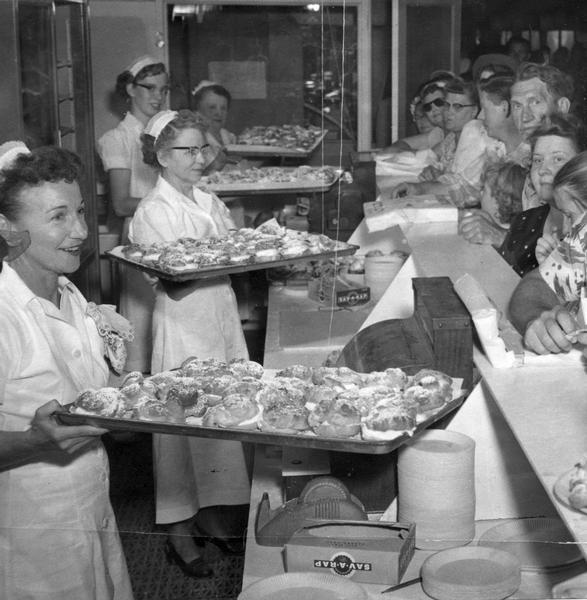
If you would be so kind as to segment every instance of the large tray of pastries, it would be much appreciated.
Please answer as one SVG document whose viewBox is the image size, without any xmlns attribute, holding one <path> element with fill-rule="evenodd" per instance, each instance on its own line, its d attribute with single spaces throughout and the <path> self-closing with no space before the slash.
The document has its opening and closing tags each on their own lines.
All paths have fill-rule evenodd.
<svg viewBox="0 0 587 600">
<path fill-rule="evenodd" d="M 331 239 L 324 235 L 289 229 L 281 226 L 273 219 L 255 229 L 245 228 L 231 231 L 228 235 L 205 239 L 182 238 L 168 242 L 155 243 L 150 245 L 132 244 L 116 247 L 106 252 L 106 256 L 112 260 L 127 264 L 156 277 L 173 281 L 184 281 L 203 278 L 214 278 L 248 271 L 279 267 L 298 262 L 328 259 L 354 254 L 357 250 L 358 246 Z"/>
<path fill-rule="evenodd" d="M 307 157 L 318 147 L 328 132 L 319 127 L 313 126 L 306 127 L 291 124 L 256 126 L 246 128 L 237 138 L 237 143 L 224 146 L 228 154 L 237 154 L 244 157 L 261 156 Z"/>
<path fill-rule="evenodd" d="M 226 363 L 212 359 L 190 357 L 177 369 L 147 376 L 137 372 L 128 374 L 118 387 L 85 390 L 58 415 L 65 424 L 88 424 L 113 430 L 149 432 L 237 440 L 248 442 L 372 454 L 388 453 L 400 446 L 415 434 L 460 406 L 464 397 L 459 382 L 441 372 L 424 369 L 411 376 L 396 367 L 373 373 L 359 373 L 346 367 L 308 367 L 296 364 L 278 371 L 268 371 L 254 361 L 239 359 Z"/>
</svg>

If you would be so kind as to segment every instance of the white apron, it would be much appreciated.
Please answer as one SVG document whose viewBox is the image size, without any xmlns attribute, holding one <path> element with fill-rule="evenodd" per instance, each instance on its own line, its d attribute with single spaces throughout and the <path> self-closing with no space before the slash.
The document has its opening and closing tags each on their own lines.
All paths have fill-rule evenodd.
<svg viewBox="0 0 587 600">
<path fill-rule="evenodd" d="M 109 472 L 107 455 L 100 441 L 85 447 L 74 457 L 67 457 L 60 451 L 44 453 L 43 461 L 7 470 L 0 474 L 0 599 L 12 600 L 132 600 L 132 593 L 115 519 L 109 500 Z M 35 410 L 54 397 L 63 405 L 72 401 L 81 389 L 106 385 L 108 370 L 102 355 L 102 342 L 91 318 L 85 316 L 85 301 L 77 289 L 64 278 L 59 280 L 63 286 L 61 310 L 35 296 L 10 267 L 4 264 L 0 279 L 0 326 L 3 332 L 0 351 L 11 359 L 0 364 L 0 428 L 5 431 L 22 431 L 28 429 Z"/>
<path fill-rule="evenodd" d="M 238 442 L 191 437 L 164 435 L 154 435 L 154 465 L 156 488 L 156 523 L 173 523 L 191 518 L 200 508 L 222 504 L 236 505 L 249 503 L 250 487 L 242 444 Z M 228 279 L 216 279 L 200 281 L 192 293 L 179 301 L 171 300 L 158 283 L 155 287 L 155 306 L 153 318 L 153 348 L 151 368 L 153 373 L 177 367 L 189 356 L 227 360 L 234 358 L 249 358 L 238 311 L 236 299 Z M 231 225 L 230 217 L 226 208 L 217 198 L 194 188 L 195 202 L 183 195 L 160 177 L 154 189 L 140 204 L 131 223 L 129 235 L 133 242 L 150 243 L 157 241 L 169 241 L 182 237 L 199 238 L 224 234 Z"/>
</svg>

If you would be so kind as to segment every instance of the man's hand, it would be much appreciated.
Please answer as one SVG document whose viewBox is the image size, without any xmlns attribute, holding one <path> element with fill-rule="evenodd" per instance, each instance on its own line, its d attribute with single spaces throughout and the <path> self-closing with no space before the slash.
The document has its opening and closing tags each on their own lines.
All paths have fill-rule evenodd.
<svg viewBox="0 0 587 600">
<path fill-rule="evenodd" d="M 56 400 L 52 400 L 36 410 L 29 432 L 31 442 L 40 449 L 44 446 L 55 446 L 69 454 L 73 454 L 86 445 L 95 442 L 96 438 L 108 432 L 108 430 L 91 426 L 70 426 L 60 424 L 53 413 L 63 408 Z"/>
<path fill-rule="evenodd" d="M 477 209 L 478 210 L 467 209 L 460 221 L 459 226 L 459 232 L 467 241 L 477 244 L 490 244 L 495 247 L 500 247 L 506 236 L 506 231 L 497 224 L 491 216 L 485 211 Z"/>
<path fill-rule="evenodd" d="M 587 341 L 587 335 L 583 333 L 578 336 L 566 336 L 577 330 L 578 325 L 574 317 L 563 306 L 555 306 L 553 309 L 545 311 L 537 318 L 530 322 L 526 330 L 524 337 L 524 342 L 527 348 L 540 355 L 564 353 L 569 352 L 572 348 L 574 340 L 581 343 Z"/>
</svg>

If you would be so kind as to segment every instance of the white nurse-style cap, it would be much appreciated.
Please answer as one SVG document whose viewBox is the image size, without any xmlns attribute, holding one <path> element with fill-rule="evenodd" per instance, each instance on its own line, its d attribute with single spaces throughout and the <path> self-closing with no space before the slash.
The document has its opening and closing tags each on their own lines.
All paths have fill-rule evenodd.
<svg viewBox="0 0 587 600">
<path fill-rule="evenodd" d="M 144 133 L 153 137 L 156 141 L 164 128 L 178 116 L 178 112 L 171 110 L 165 110 L 159 112 L 150 119 L 145 128 Z"/>
<path fill-rule="evenodd" d="M 204 88 L 216 85 L 220 85 L 218 83 L 213 81 L 207 80 L 202 80 L 195 86 L 191 92 L 192 95 L 194 95 L 199 91 Z"/>
<path fill-rule="evenodd" d="M 0 145 L 0 170 L 11 166 L 12 162 L 20 155 L 25 154 L 30 154 L 30 151 L 23 141 L 15 140 L 6 142 Z"/>
<path fill-rule="evenodd" d="M 126 71 L 130 72 L 134 79 L 143 68 L 148 66 L 161 63 L 162 61 L 154 58 L 148 55 L 145 55 L 138 58 L 125 68 L 125 72 Z"/>
</svg>

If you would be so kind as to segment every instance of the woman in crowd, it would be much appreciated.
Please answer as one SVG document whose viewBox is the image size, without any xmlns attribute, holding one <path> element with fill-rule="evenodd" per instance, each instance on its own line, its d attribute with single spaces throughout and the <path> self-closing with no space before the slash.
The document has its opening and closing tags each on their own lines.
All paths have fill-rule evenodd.
<svg viewBox="0 0 587 600">
<path fill-rule="evenodd" d="M 231 102 L 231 96 L 228 90 L 223 86 L 210 81 L 203 80 L 193 91 L 193 105 L 196 113 L 201 116 L 206 127 L 206 136 L 209 143 L 218 148 L 222 148 L 227 145 L 236 143 L 236 135 L 225 128 L 227 117 Z"/>
<path fill-rule="evenodd" d="M 551 234 L 537 240 L 536 255 L 540 272 L 544 280 L 567 302 L 572 302 L 579 297 L 581 288 L 585 286 L 585 264 L 587 256 L 587 152 L 582 152 L 566 163 L 554 177 L 551 204 L 563 214 L 565 220 L 563 230 L 565 234 L 561 240 Z"/>
<path fill-rule="evenodd" d="M 209 575 L 212 570 L 192 538 L 194 517 L 204 507 L 216 507 L 207 511 L 206 532 L 221 541 L 220 546 L 229 551 L 240 549 L 226 540 L 226 513 L 220 508 L 224 505 L 246 505 L 249 501 L 250 488 L 242 444 L 230 441 L 157 434 L 154 439 L 156 494 L 156 520 L 168 528 L 167 556 L 187 574 L 198 577 Z M 155 187 L 141 202 L 131 223 L 129 233 L 131 241 L 144 244 L 169 241 L 184 237 L 197 239 L 225 234 L 235 226 L 227 209 L 217 197 L 198 189 L 197 184 L 214 151 L 210 146 L 205 132 L 194 112 L 186 111 L 163 111 L 150 120 L 143 137 L 143 149 L 146 162 L 158 170 L 160 174 Z M 248 358 L 248 353 L 239 317 L 236 300 L 228 278 L 223 277 L 173 285 L 161 280 L 155 286 L 155 306 L 153 322 L 153 341 L 152 372 L 178 367 L 187 357 L 211 358 L 228 361 L 234 358 Z"/>
<path fill-rule="evenodd" d="M 88 233 L 84 217 L 84 203 L 78 183 L 82 167 L 77 156 L 65 149 L 45 147 L 28 152 L 25 148 L 8 164 L 0 157 L 0 231 L 29 233 L 30 245 L 17 257 L 3 264 L 0 281 L 0 457 L 0 598 L 8 600 L 132 600 L 132 593 L 109 496 L 109 472 L 106 452 L 99 439 L 105 430 L 87 426 L 62 426 L 52 413 L 73 401 L 83 389 L 107 386 L 109 370 L 104 354 L 109 350 L 112 363 L 120 367 L 124 359 L 101 336 L 105 325 L 118 340 L 128 334 L 127 322 L 105 308 L 89 303 L 65 276 L 79 269 L 81 250 Z"/>
<path fill-rule="evenodd" d="M 534 133 L 531 138 L 532 152 L 532 160 L 530 172 L 531 181 L 541 205 L 521 212 L 514 217 L 506 236 L 498 251 L 521 277 L 538 265 L 535 253 L 538 239 L 544 235 L 551 234 L 553 230 L 562 231 L 562 215 L 558 210 L 552 209 L 549 203 L 552 198 L 552 185 L 555 176 L 562 166 L 577 154 L 586 148 L 585 132 L 582 122 L 571 115 L 551 115 Z"/>
<path fill-rule="evenodd" d="M 168 75 L 164 64 L 148 56 L 143 56 L 128 66 L 117 78 L 116 91 L 126 102 L 128 110 L 123 120 L 113 129 L 105 133 L 98 142 L 98 150 L 108 177 L 110 201 L 115 214 L 124 219 L 121 243 L 127 243 L 128 225 L 140 200 L 153 188 L 157 179 L 157 171 L 144 163 L 142 157 L 140 136 L 148 120 L 165 107 L 169 86 Z M 134 323 L 135 338 L 128 348 L 127 370 L 148 372 L 150 366 L 151 336 L 151 318 L 153 307 L 153 299 L 151 290 L 143 275 L 138 271 L 129 267 L 120 267 L 120 312 Z"/>
</svg>

